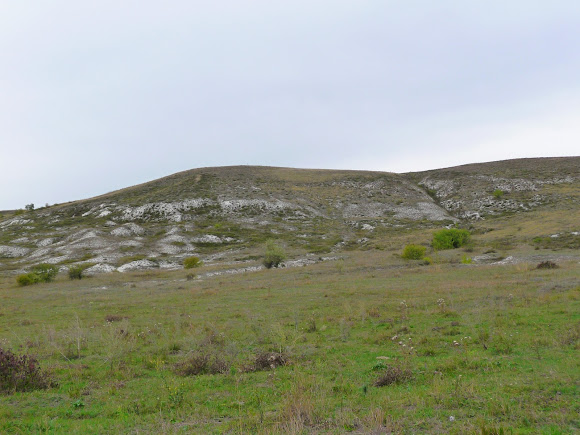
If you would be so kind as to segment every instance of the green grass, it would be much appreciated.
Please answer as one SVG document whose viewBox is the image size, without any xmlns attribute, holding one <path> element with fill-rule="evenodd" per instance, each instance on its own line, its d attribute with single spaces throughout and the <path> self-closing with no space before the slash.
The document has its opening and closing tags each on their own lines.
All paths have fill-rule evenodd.
<svg viewBox="0 0 580 435">
<path fill-rule="evenodd" d="M 449 264 L 415 267 L 381 252 L 351 252 L 343 262 L 329 262 L 298 269 L 284 269 L 186 282 L 185 271 L 107 275 L 70 283 L 64 276 L 55 282 L 18 290 L 9 277 L 0 278 L 0 344 L 17 352 L 34 354 L 60 385 L 47 390 L 0 397 L 0 433 L 42 432 L 69 433 L 185 432 L 218 433 L 324 432 L 472 433 L 503 428 L 508 433 L 571 433 L 580 430 L 579 412 L 580 284 L 576 263 L 562 263 L 558 270 L 534 270 L 532 265 L 470 267 Z M 182 377 L 175 372 L 175 366 L 193 354 L 218 355 L 228 363 L 227 373 Z M 256 355 L 266 351 L 284 353 L 290 364 L 266 371 L 247 371 Z M 380 388 L 373 385 L 391 367 L 409 371 L 411 377 Z"/>
</svg>

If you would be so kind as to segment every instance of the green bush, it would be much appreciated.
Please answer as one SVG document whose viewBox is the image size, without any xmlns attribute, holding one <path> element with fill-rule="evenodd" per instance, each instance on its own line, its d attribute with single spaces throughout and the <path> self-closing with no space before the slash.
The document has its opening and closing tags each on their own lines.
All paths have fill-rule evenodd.
<svg viewBox="0 0 580 435">
<path fill-rule="evenodd" d="M 421 260 L 425 256 L 426 250 L 425 246 L 410 244 L 405 246 L 402 254 L 402 258 L 412 260 Z"/>
<path fill-rule="evenodd" d="M 265 256 L 263 262 L 264 266 L 269 269 L 273 267 L 277 267 L 283 262 L 286 257 L 284 250 L 274 242 L 270 239 L 266 244 L 266 249 Z"/>
<path fill-rule="evenodd" d="M 499 199 L 504 195 L 504 192 L 502 190 L 498 189 L 496 189 L 493 193 L 494 198 Z"/>
<path fill-rule="evenodd" d="M 453 249 L 458 248 L 467 244 L 470 240 L 470 232 L 464 229 L 459 229 L 453 228 L 451 229 L 445 229 L 435 232 L 432 241 L 432 245 L 435 250 L 442 250 Z"/>
<path fill-rule="evenodd" d="M 183 264 L 185 269 L 189 269 L 199 267 L 204 263 L 198 258 L 200 257 L 193 256 L 192 257 L 188 257 L 184 259 Z"/>
<path fill-rule="evenodd" d="M 40 265 L 33 266 L 30 273 L 21 275 L 16 278 L 18 286 L 26 286 L 31 285 L 42 282 L 49 282 L 53 281 L 56 276 L 58 272 L 58 267 L 53 265 L 47 264 L 38 264 Z"/>
<path fill-rule="evenodd" d="M 83 278 L 83 274 L 84 270 L 88 268 L 88 265 L 78 265 L 74 266 L 71 266 L 68 271 L 68 275 L 71 280 L 77 279 L 79 280 Z"/>
<path fill-rule="evenodd" d="M 16 280 L 18 285 L 21 286 L 26 286 L 34 284 L 38 282 L 37 277 L 37 276 L 31 273 L 27 273 L 29 274 L 24 274 L 17 276 Z"/>
<path fill-rule="evenodd" d="M 58 273 L 58 267 L 54 265 L 48 264 L 40 264 L 32 267 L 31 272 L 32 273 L 38 276 L 39 282 L 52 282 Z"/>
</svg>

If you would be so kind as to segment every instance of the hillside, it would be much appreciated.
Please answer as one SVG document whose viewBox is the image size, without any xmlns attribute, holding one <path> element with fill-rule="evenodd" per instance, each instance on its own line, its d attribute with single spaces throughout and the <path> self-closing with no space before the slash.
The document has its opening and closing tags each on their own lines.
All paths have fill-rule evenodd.
<svg viewBox="0 0 580 435">
<path fill-rule="evenodd" d="M 512 238 L 519 233 L 518 243 L 529 243 L 561 233 L 569 246 L 575 246 L 580 228 L 578 213 L 580 206 L 580 157 L 565 158 L 526 159 L 477 164 L 407 174 L 361 171 L 315 170 L 244 166 L 194 169 L 96 197 L 28 212 L 18 211 L 5 213 L 0 219 L 0 270 L 12 271 L 25 269 L 29 264 L 46 263 L 58 264 L 63 270 L 75 263 L 90 263 L 93 272 L 125 271 L 146 268 L 179 269 L 185 256 L 198 255 L 207 263 L 255 263 L 266 240 L 275 239 L 284 245 L 293 259 L 352 249 L 399 249 L 400 244 L 393 242 L 411 231 L 421 234 L 423 230 L 456 224 L 486 233 L 494 229 L 500 238 Z"/>
</svg>

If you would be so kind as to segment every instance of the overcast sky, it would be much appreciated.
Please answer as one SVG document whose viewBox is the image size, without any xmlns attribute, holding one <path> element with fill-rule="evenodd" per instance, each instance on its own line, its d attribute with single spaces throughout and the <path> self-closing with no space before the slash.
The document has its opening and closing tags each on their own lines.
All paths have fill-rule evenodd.
<svg viewBox="0 0 580 435">
<path fill-rule="evenodd" d="M 580 1 L 489 0 L 483 1 L 344 0 L 114 1 L 17 0 L 0 2 L 0 209 L 21 208 L 32 202 L 38 205 L 85 198 L 196 167 L 246 164 L 312 168 L 364 169 L 402 172 L 521 157 L 580 155 Z"/>
</svg>

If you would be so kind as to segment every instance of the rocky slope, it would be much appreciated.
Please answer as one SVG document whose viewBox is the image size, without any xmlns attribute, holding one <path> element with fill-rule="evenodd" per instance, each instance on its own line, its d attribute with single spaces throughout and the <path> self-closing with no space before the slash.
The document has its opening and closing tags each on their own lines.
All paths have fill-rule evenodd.
<svg viewBox="0 0 580 435">
<path fill-rule="evenodd" d="M 565 203 L 574 210 L 579 210 L 580 157 L 558 159 L 529 159 L 473 165 L 409 174 L 355 171 L 309 170 L 262 167 L 232 167 L 195 169 L 90 199 L 39 209 L 32 212 L 10 211 L 0 218 L 0 268 L 7 271 L 25 269 L 29 264 L 50 263 L 66 268 L 75 263 L 90 263 L 92 272 L 126 271 L 143 268 L 179 268 L 183 258 L 196 254 L 206 261 L 240 261 L 255 258 L 264 242 L 270 238 L 279 240 L 296 256 L 360 247 L 400 229 L 438 227 L 494 218 L 508 213 L 525 212 Z"/>
</svg>

